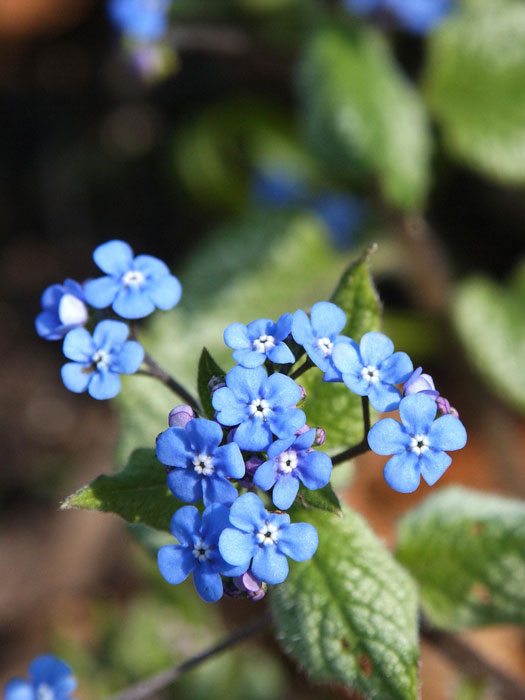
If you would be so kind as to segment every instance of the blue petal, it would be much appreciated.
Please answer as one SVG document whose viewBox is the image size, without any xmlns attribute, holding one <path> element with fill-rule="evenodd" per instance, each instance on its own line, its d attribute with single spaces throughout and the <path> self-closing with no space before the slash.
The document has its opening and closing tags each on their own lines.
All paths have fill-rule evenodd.
<svg viewBox="0 0 525 700">
<path fill-rule="evenodd" d="M 324 372 L 328 370 L 331 360 L 330 356 L 325 357 L 321 351 L 312 343 L 304 343 L 304 347 L 307 353 L 310 358 L 315 364 L 320 369 Z"/>
<path fill-rule="evenodd" d="M 332 469 L 332 462 L 329 456 L 325 453 L 312 451 L 302 456 L 298 466 L 296 472 L 307 489 L 315 490 L 324 487 L 330 480 Z"/>
<path fill-rule="evenodd" d="M 288 346 L 284 342 L 280 342 L 268 352 L 268 358 L 273 362 L 277 364 L 290 364 L 295 362 L 295 358 L 292 352 Z"/>
<path fill-rule="evenodd" d="M 61 370 L 61 375 L 63 382 L 67 389 L 75 393 L 83 393 L 87 388 L 91 378 L 91 372 L 87 371 L 92 367 L 88 364 L 72 363 L 66 363 Z"/>
<path fill-rule="evenodd" d="M 64 292 L 64 286 L 59 284 L 53 284 L 45 289 L 41 296 L 41 305 L 43 309 L 56 309 Z"/>
<path fill-rule="evenodd" d="M 217 422 L 203 418 L 196 418 L 188 422 L 184 431 L 191 444 L 195 451 L 208 455 L 212 455 L 220 444 L 223 438 L 223 430 Z"/>
<path fill-rule="evenodd" d="M 263 451 L 271 444 L 272 438 L 272 434 L 268 423 L 264 422 L 261 419 L 253 418 L 240 424 L 236 431 L 233 439 L 242 450 L 255 451 Z"/>
<path fill-rule="evenodd" d="M 221 576 L 217 573 L 211 573 L 202 571 L 200 566 L 196 566 L 193 573 L 194 583 L 197 592 L 202 599 L 207 602 L 216 602 L 223 596 L 223 586 Z"/>
<path fill-rule="evenodd" d="M 238 496 L 237 489 L 225 478 L 219 475 L 211 475 L 202 479 L 202 492 L 204 505 L 208 506 L 215 503 L 227 505 L 231 505 L 235 501 Z"/>
<path fill-rule="evenodd" d="M 61 660 L 51 654 L 47 654 L 38 657 L 33 660 L 29 667 L 29 675 L 35 684 L 45 683 L 52 687 L 57 698 L 63 694 L 56 691 L 61 690 L 67 692 L 74 690 L 77 684 L 69 666 Z"/>
<path fill-rule="evenodd" d="M 63 354 L 69 359 L 78 362 L 90 362 L 93 354 L 96 348 L 93 340 L 88 331 L 83 328 L 77 328 L 68 332 L 64 339 L 63 348 Z"/>
<path fill-rule="evenodd" d="M 120 321 L 110 320 L 105 320 L 98 323 L 93 332 L 93 339 L 95 344 L 98 349 L 102 348 L 106 349 L 110 349 L 116 346 L 122 345 L 127 339 L 129 332 L 129 327 L 124 323 Z"/>
<path fill-rule="evenodd" d="M 299 386 L 294 380 L 287 376 L 280 373 L 275 373 L 268 378 L 264 391 L 264 396 L 269 402 L 272 407 L 280 406 L 287 408 L 296 405 L 301 399 L 302 394 Z"/>
<path fill-rule="evenodd" d="M 127 319 L 133 319 L 142 318 L 152 313 L 156 309 L 149 296 L 145 291 L 133 286 L 124 286 L 119 290 L 113 302 L 112 307 L 117 314 Z"/>
<path fill-rule="evenodd" d="M 216 547 L 221 533 L 225 528 L 230 526 L 229 515 L 229 508 L 221 504 L 212 504 L 205 508 L 202 517 L 202 526 L 200 530 L 204 542 L 209 546 Z"/>
<path fill-rule="evenodd" d="M 290 436 L 302 428 L 306 421 L 305 413 L 299 409 L 284 409 L 278 408 L 269 415 L 268 422 L 272 431 L 278 438 L 285 438 Z"/>
<path fill-rule="evenodd" d="M 167 265 L 162 260 L 150 255 L 138 255 L 133 261 L 132 268 L 140 271 L 150 280 L 159 280 L 164 278 L 170 276 L 170 271 Z"/>
<path fill-rule="evenodd" d="M 277 468 L 273 459 L 272 459 L 265 462 L 258 467 L 253 477 L 253 482 L 256 486 L 264 491 L 270 490 L 275 483 L 277 478 Z"/>
<path fill-rule="evenodd" d="M 280 454 L 288 449 L 291 445 L 295 443 L 296 439 L 295 435 L 292 435 L 286 438 L 274 441 L 267 450 L 268 458 L 273 459 Z"/>
<path fill-rule="evenodd" d="M 318 536 L 316 528 L 312 525 L 307 523 L 294 523 L 282 528 L 280 532 L 277 547 L 284 554 L 296 561 L 305 561 L 311 558 L 317 550 L 318 544 Z"/>
<path fill-rule="evenodd" d="M 452 461 L 451 457 L 444 452 L 437 452 L 432 450 L 428 450 L 420 455 L 419 462 L 420 471 L 421 475 L 429 486 L 433 486 L 444 473 L 450 465 Z"/>
<path fill-rule="evenodd" d="M 61 326 L 60 320 L 55 311 L 45 310 L 38 314 L 35 320 L 35 326 L 37 334 L 41 337 L 47 340 L 58 340 L 64 337 L 65 331 Z"/>
<path fill-rule="evenodd" d="M 88 386 L 88 393 L 94 398 L 98 400 L 106 400 L 114 397 L 120 392 L 121 386 L 121 381 L 119 375 L 110 371 L 99 371 L 94 372 L 91 376 L 91 379 Z"/>
<path fill-rule="evenodd" d="M 191 466 L 194 453 L 187 435 L 185 429 L 177 427 L 171 427 L 158 435 L 156 441 L 156 455 L 158 460 L 163 464 L 169 466 L 182 468 Z"/>
<path fill-rule="evenodd" d="M 234 442 L 218 447 L 215 451 L 213 458 L 214 466 L 221 472 L 227 476 L 232 478 L 239 479 L 244 476 L 246 469 L 244 460 L 237 444 Z"/>
<path fill-rule="evenodd" d="M 108 276 L 86 281 L 84 286 L 84 293 L 86 301 L 92 306 L 98 309 L 105 308 L 112 304 L 122 285 L 118 280 L 113 277 Z"/>
<path fill-rule="evenodd" d="M 183 506 L 177 510 L 171 518 L 170 529 L 172 534 L 181 544 L 188 545 L 193 545 L 193 538 L 198 533 L 201 526 L 201 517 L 198 510 L 193 506 Z"/>
<path fill-rule="evenodd" d="M 174 468 L 167 474 L 167 484 L 172 493 L 180 500 L 187 503 L 194 503 L 201 500 L 203 491 L 202 486 L 204 478 L 189 469 Z"/>
<path fill-rule="evenodd" d="M 217 412 L 217 419 L 222 425 L 229 426 L 237 425 L 245 420 L 249 417 L 249 411 L 247 405 L 239 400 L 231 389 L 227 387 L 222 387 L 213 392 L 212 397 L 212 405 Z"/>
<path fill-rule="evenodd" d="M 292 327 L 293 320 L 293 316 L 289 313 L 285 313 L 278 319 L 274 327 L 272 334 L 276 340 L 283 341 L 290 335 Z"/>
<path fill-rule="evenodd" d="M 235 366 L 226 376 L 226 384 L 235 394 L 240 400 L 249 402 L 255 398 L 260 397 L 267 380 L 267 372 L 262 366 L 254 369 L 248 369 L 243 367 Z"/>
<path fill-rule="evenodd" d="M 97 247 L 93 254 L 93 259 L 100 269 L 107 274 L 114 276 L 119 276 L 123 274 L 132 267 L 133 257 L 133 252 L 130 246 L 125 242 L 118 240 L 112 240 Z"/>
<path fill-rule="evenodd" d="M 230 512 L 230 521 L 233 526 L 251 534 L 254 530 L 258 530 L 267 518 L 268 514 L 260 498 L 252 493 L 247 493 L 238 498 L 232 506 Z M 229 560 L 225 557 L 228 562 Z"/>
<path fill-rule="evenodd" d="M 266 359 L 266 354 L 255 351 L 248 348 L 245 348 L 234 351 L 233 356 L 234 361 L 243 367 L 252 369 L 263 365 Z"/>
<path fill-rule="evenodd" d="M 288 564 L 285 556 L 278 552 L 275 545 L 268 545 L 270 546 L 259 547 L 254 556 L 251 569 L 255 577 L 262 581 L 272 584 L 282 583 L 288 575 Z"/>
<path fill-rule="evenodd" d="M 461 421 L 457 418 L 451 415 L 445 415 L 434 421 L 428 433 L 429 442 L 431 447 L 443 450 L 455 450 L 463 448 L 467 441 L 467 433 Z"/>
<path fill-rule="evenodd" d="M 330 302 L 319 302 L 314 304 L 311 310 L 311 324 L 317 338 L 324 337 L 331 337 L 340 333 L 344 328 L 346 324 L 346 315 L 342 309 Z"/>
<path fill-rule="evenodd" d="M 390 339 L 382 333 L 371 331 L 363 335 L 360 342 L 360 353 L 362 361 L 365 366 L 371 365 L 376 367 L 394 353 L 394 345 Z"/>
<path fill-rule="evenodd" d="M 300 345 L 304 345 L 307 343 L 312 344 L 315 340 L 315 336 L 312 329 L 310 321 L 306 313 L 302 310 L 298 310 L 293 314 L 292 331 L 292 335 L 295 341 Z"/>
<path fill-rule="evenodd" d="M 286 510 L 292 505 L 297 495 L 299 488 L 299 480 L 291 474 L 279 474 L 272 493 L 272 500 L 275 506 L 281 510 Z"/>
<path fill-rule="evenodd" d="M 361 377 L 361 373 L 363 366 L 358 348 L 354 341 L 348 343 L 344 342 L 338 342 L 334 344 L 332 355 L 332 360 L 336 368 L 343 374 L 350 374 L 356 377 Z"/>
<path fill-rule="evenodd" d="M 419 393 L 402 398 L 399 407 L 400 416 L 403 423 L 412 434 L 427 434 L 434 420 L 437 410 L 437 405 L 433 398 L 421 393 Z"/>
<path fill-rule="evenodd" d="M 383 471 L 384 478 L 388 485 L 395 490 L 402 493 L 409 493 L 415 491 L 419 485 L 420 481 L 419 457 L 412 451 L 406 451 L 390 458 L 386 464 Z"/>
<path fill-rule="evenodd" d="M 225 330 L 223 335 L 225 344 L 232 349 L 236 350 L 243 349 L 251 349 L 251 343 L 249 339 L 247 330 L 244 324 L 237 322 L 229 325 Z"/>
<path fill-rule="evenodd" d="M 296 451 L 302 451 L 306 450 L 311 447 L 315 439 L 316 435 L 316 428 L 312 428 L 302 433 L 295 438 L 293 445 L 293 449 Z M 285 451 L 286 447 L 281 451 Z"/>
<path fill-rule="evenodd" d="M 392 411 L 398 408 L 400 402 L 402 397 L 401 394 L 393 384 L 385 384 L 380 381 L 376 382 L 371 382 L 369 386 L 368 394 L 371 405 L 376 410 L 381 412 Z"/>
<path fill-rule="evenodd" d="M 262 335 L 273 335 L 272 332 L 275 323 L 270 319 L 263 318 L 253 321 L 247 325 L 247 332 L 248 336 L 252 341 L 258 338 Z"/>
<path fill-rule="evenodd" d="M 9 681 L 4 688 L 4 700 L 35 700 L 35 697 L 33 684 L 21 679 L 16 678 Z"/>
<path fill-rule="evenodd" d="M 370 447 L 376 454 L 383 455 L 395 454 L 404 452 L 410 443 L 410 437 L 405 428 L 397 421 L 391 418 L 387 418 L 381 420 L 374 424 L 368 434 L 368 443 Z"/>
<path fill-rule="evenodd" d="M 82 285 L 70 278 L 66 278 L 63 285 L 66 292 L 75 296 L 84 301 L 84 294 Z"/>
<path fill-rule="evenodd" d="M 221 534 L 219 540 L 219 551 L 224 560 L 229 564 L 236 566 L 244 567 L 247 569 L 256 547 L 254 543 L 253 535 L 233 528 L 226 528 Z"/>
<path fill-rule="evenodd" d="M 128 341 L 124 343 L 118 356 L 112 361 L 112 369 L 119 373 L 128 374 L 133 374 L 138 370 L 144 358 L 144 349 L 137 341 Z"/>
<path fill-rule="evenodd" d="M 178 545 L 165 545 L 159 549 L 157 558 L 158 566 L 161 574 L 168 583 L 173 584 L 178 584 L 186 579 L 194 567 L 197 561 L 193 555 L 190 547 L 182 547 Z"/>
<path fill-rule="evenodd" d="M 379 375 L 381 381 L 390 384 L 396 384 L 404 382 L 409 378 L 413 371 L 413 365 L 409 356 L 403 352 L 396 352 L 385 360 L 381 365 Z"/>
<path fill-rule="evenodd" d="M 147 294 L 155 306 L 162 310 L 168 310 L 174 307 L 180 300 L 182 293 L 182 287 L 178 279 L 172 275 L 168 275 L 158 280 L 151 282 L 147 287 Z"/>
</svg>

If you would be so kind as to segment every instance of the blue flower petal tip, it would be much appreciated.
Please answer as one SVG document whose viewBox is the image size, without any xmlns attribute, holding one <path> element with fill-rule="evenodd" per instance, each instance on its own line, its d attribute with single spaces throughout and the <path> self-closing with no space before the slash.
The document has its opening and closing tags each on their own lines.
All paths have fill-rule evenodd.
<svg viewBox="0 0 525 700">
<path fill-rule="evenodd" d="M 50 654 L 46 654 L 35 658 L 29 666 L 29 680 L 14 678 L 7 683 L 4 690 L 4 700 L 68 700 L 78 684 L 70 668 L 65 662 Z"/>
</svg>

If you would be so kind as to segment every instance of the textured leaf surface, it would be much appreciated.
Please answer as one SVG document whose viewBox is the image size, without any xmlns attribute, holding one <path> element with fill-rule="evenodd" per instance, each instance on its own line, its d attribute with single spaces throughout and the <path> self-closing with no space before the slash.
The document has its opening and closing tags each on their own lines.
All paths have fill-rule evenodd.
<svg viewBox="0 0 525 700">
<path fill-rule="evenodd" d="M 215 411 L 212 405 L 211 398 L 212 393 L 209 384 L 211 379 L 217 377 L 224 377 L 225 373 L 215 361 L 207 349 L 203 348 L 199 361 L 198 372 L 198 378 L 197 382 L 199 397 L 206 417 L 210 419 L 214 418 Z"/>
<path fill-rule="evenodd" d="M 301 483 L 299 491 L 299 498 L 303 505 L 332 513 L 341 514 L 341 505 L 337 496 L 330 483 L 322 488 L 313 491 L 305 488 Z"/>
<path fill-rule="evenodd" d="M 370 29 L 345 30 L 339 27 L 322 26 L 308 44 L 300 69 L 299 88 L 303 106 L 305 131 L 312 150 L 332 168 L 338 170 L 344 175 L 374 174 L 378 177 L 384 196 L 393 204 L 403 209 L 418 209 L 424 201 L 428 184 L 430 140 L 426 114 L 418 95 L 397 67 L 387 44 L 379 34 Z"/>
<path fill-rule="evenodd" d="M 158 462 L 153 449 L 137 449 L 132 454 L 126 467 L 116 474 L 99 476 L 90 484 L 68 497 L 61 505 L 61 509 L 81 509 L 115 513 L 131 523 L 141 523 L 162 530 L 168 530 L 172 515 L 182 504 L 172 495 L 166 485 L 166 473 L 164 467 Z"/>
<path fill-rule="evenodd" d="M 503 182 L 520 183 L 525 181 L 525 8 L 522 3 L 506 4 L 489 2 L 467 12 L 455 14 L 431 36 L 425 90 L 429 106 L 442 127 L 447 146 L 452 153 L 473 167 Z"/>
<path fill-rule="evenodd" d="M 376 697 L 382 700 L 405 700 L 418 698 L 417 668 L 418 660 L 417 631 L 417 593 L 411 578 L 393 559 L 360 516 L 344 508 L 344 519 L 319 511 L 307 511 L 297 510 L 297 520 L 311 522 L 319 532 L 319 549 L 312 559 L 305 563 L 290 562 L 290 574 L 285 582 L 273 588 L 271 598 L 275 622 L 282 644 L 315 681 L 339 683 L 353 688 L 368 697 Z"/>
<path fill-rule="evenodd" d="M 460 487 L 452 487 L 441 491 L 402 519 L 400 523 L 397 556 L 419 582 L 421 599 L 424 610 L 435 624 L 451 629 L 457 629 L 495 623 L 525 623 L 525 502 L 477 492 Z"/>
</svg>

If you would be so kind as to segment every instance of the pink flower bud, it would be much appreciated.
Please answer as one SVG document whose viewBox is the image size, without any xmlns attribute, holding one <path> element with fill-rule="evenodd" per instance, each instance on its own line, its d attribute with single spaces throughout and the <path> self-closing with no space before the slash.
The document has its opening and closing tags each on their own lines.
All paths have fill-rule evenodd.
<svg viewBox="0 0 525 700">
<path fill-rule="evenodd" d="M 319 446 L 323 445 L 326 439 L 326 433 L 324 429 L 317 426 L 316 431 L 316 435 L 313 444 Z"/>
<path fill-rule="evenodd" d="M 193 420 L 195 418 L 195 414 L 192 408 L 188 405 L 180 405 L 175 407 L 170 411 L 168 419 L 168 423 L 170 427 L 179 427 L 184 429 L 189 421 Z"/>
</svg>

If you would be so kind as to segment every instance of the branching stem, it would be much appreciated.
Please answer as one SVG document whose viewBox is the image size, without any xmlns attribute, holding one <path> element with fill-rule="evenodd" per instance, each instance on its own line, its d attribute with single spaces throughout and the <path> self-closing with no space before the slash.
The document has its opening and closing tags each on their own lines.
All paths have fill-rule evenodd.
<svg viewBox="0 0 525 700">
<path fill-rule="evenodd" d="M 291 379 L 295 380 L 308 370 L 315 366 L 308 356 L 303 363 L 290 375 Z"/>
<path fill-rule="evenodd" d="M 336 465 L 354 458 L 363 454 L 370 450 L 367 438 L 370 427 L 370 414 L 369 401 L 367 396 L 361 397 L 363 418 L 364 433 L 362 441 L 355 446 L 351 447 L 332 458 L 332 465 Z"/>
<path fill-rule="evenodd" d="M 162 382 L 173 392 L 180 397 L 183 401 L 194 409 L 197 413 L 202 414 L 202 409 L 198 401 L 181 385 L 172 377 L 145 351 L 144 363 L 148 368 L 148 370 L 140 370 L 136 373 L 154 377 Z"/>
</svg>

